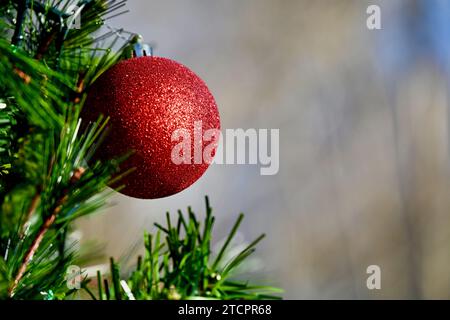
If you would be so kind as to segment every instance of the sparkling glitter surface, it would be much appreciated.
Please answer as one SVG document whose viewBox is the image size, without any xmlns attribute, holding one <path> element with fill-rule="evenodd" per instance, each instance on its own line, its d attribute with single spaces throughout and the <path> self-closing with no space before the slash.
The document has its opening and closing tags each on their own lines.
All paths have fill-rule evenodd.
<svg viewBox="0 0 450 320">
<path fill-rule="evenodd" d="M 175 194 L 187 188 L 200 178 L 209 166 L 208 163 L 194 164 L 194 123 L 202 120 L 203 132 L 209 129 L 220 129 L 220 117 L 214 98 L 204 82 L 185 66 L 169 59 L 157 57 L 140 57 L 119 62 L 99 78 L 91 88 L 82 115 L 84 120 L 95 121 L 100 114 L 110 117 L 110 132 L 97 154 L 101 159 L 110 159 L 123 155 L 133 149 L 134 153 L 122 166 L 122 171 L 131 168 L 137 169 L 119 182 L 127 187 L 120 192 L 136 198 L 149 199 L 161 198 Z M 178 129 L 185 129 L 190 133 L 192 149 L 191 156 L 191 164 L 174 165 L 171 158 L 172 148 L 179 142 L 171 142 L 172 133 Z M 201 141 L 202 149 L 209 145 L 211 141 Z M 218 136 L 212 142 L 217 149 Z"/>
</svg>

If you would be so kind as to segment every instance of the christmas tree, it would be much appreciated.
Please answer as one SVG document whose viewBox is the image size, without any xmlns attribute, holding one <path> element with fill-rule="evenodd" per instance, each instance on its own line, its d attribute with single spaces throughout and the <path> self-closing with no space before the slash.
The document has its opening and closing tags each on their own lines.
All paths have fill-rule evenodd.
<svg viewBox="0 0 450 320">
<path fill-rule="evenodd" d="M 157 225 L 159 230 L 155 235 L 145 234 L 145 254 L 139 257 L 134 271 L 127 274 L 121 273 L 119 265 L 111 258 L 111 271 L 91 279 L 81 274 L 80 282 L 73 287 L 67 284 L 78 278 L 67 279 L 68 269 L 80 256 L 69 237 L 74 227 L 73 222 L 80 217 L 91 214 L 102 208 L 116 191 L 107 186 L 112 185 L 118 190 L 123 187 L 120 180 L 130 172 L 120 167 L 127 158 L 128 154 L 109 159 L 99 158 L 94 156 L 107 132 L 109 118 L 100 116 L 89 123 L 83 122 L 81 115 L 90 88 L 99 77 L 125 57 L 138 38 L 133 34 L 110 26 L 106 21 L 125 11 L 125 1 L 105 0 L 0 0 L 0 276 L 0 299 L 73 299 L 81 287 L 92 299 L 185 299 L 189 298 L 226 299 L 258 299 L 275 298 L 276 289 L 231 280 L 235 271 L 254 250 L 262 235 L 236 256 L 225 260 L 231 242 L 244 216 L 240 216 L 219 252 L 211 252 L 212 230 L 215 221 L 207 198 L 206 217 L 202 224 L 190 208 L 186 215 L 180 211 L 176 222 L 172 221 L 168 213 L 166 226 Z"/>
</svg>

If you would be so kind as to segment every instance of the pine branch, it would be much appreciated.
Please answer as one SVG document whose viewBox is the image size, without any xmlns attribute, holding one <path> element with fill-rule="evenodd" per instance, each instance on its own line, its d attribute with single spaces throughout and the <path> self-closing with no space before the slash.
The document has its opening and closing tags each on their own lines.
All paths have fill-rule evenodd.
<svg viewBox="0 0 450 320">
<path fill-rule="evenodd" d="M 32 244 L 29 248 L 18 271 L 16 276 L 15 276 L 13 284 L 8 291 L 10 297 L 13 297 L 16 289 L 26 270 L 29 264 L 39 247 L 45 235 L 56 219 L 56 216 L 58 212 L 55 208 L 55 212 L 49 216 L 42 226 Z"/>
<path fill-rule="evenodd" d="M 12 285 L 8 291 L 10 297 L 13 297 L 15 291 L 20 281 L 24 275 L 29 264 L 33 258 L 41 243 L 49 229 L 52 227 L 56 220 L 58 215 L 61 211 L 63 206 L 68 200 L 68 194 L 65 194 L 57 203 L 57 205 L 50 216 L 46 218 L 45 222 L 42 225 L 34 240 L 26 253 L 22 263 L 19 268 Z M 86 169 L 81 168 L 73 174 L 70 182 L 74 184 L 80 180 Z M 37 200 L 33 199 L 31 210 L 35 209 L 39 200 L 39 195 L 37 195 Z"/>
<path fill-rule="evenodd" d="M 96 34 L 107 16 L 121 7 L 108 0 L 81 0 L 77 3 L 82 10 L 82 24 L 79 30 L 69 28 L 72 13 L 66 13 L 68 5 L 74 0 L 53 1 L 20 1 L 1 0 L 0 6 L 0 131 L 0 298 L 11 297 L 18 299 L 40 298 L 43 291 L 49 297 L 61 298 L 69 294 L 63 280 L 66 268 L 74 258 L 73 253 L 66 243 L 67 230 L 75 219 L 94 212 L 105 205 L 108 198 L 114 191 L 105 189 L 123 159 L 112 159 L 108 161 L 92 161 L 91 157 L 99 143 L 108 121 L 101 118 L 93 124 L 82 124 L 79 118 L 87 90 L 96 78 L 122 56 L 119 42 L 128 43 L 119 33 L 109 31 L 99 40 Z"/>
<path fill-rule="evenodd" d="M 217 257 L 213 260 L 210 244 L 212 237 L 214 219 L 208 198 L 206 198 L 206 216 L 203 223 L 203 230 L 192 210 L 188 208 L 189 216 L 187 222 L 180 212 L 177 223 L 173 224 L 169 214 L 166 215 L 166 226 L 155 224 L 159 231 L 154 235 L 145 235 L 145 257 L 139 256 L 135 269 L 126 280 L 120 280 L 120 270 L 118 264 L 111 259 L 111 278 L 114 286 L 109 286 L 106 278 L 103 286 L 101 274 L 97 272 L 97 287 L 98 299 L 123 299 L 154 300 L 165 299 L 172 300 L 200 298 L 205 299 L 278 299 L 277 294 L 282 291 L 273 287 L 252 285 L 245 281 L 230 280 L 239 266 L 247 261 L 248 257 L 255 251 L 255 247 L 264 236 L 260 236 L 237 255 L 224 264 L 220 262 L 226 257 L 232 240 L 243 218 L 242 213 L 232 229 Z M 165 243 L 161 243 L 160 237 L 163 233 L 166 237 Z"/>
</svg>

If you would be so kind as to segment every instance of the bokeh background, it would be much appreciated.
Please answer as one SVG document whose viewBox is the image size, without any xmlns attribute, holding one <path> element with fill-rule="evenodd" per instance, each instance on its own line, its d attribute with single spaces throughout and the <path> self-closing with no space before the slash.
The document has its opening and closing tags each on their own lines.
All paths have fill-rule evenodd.
<svg viewBox="0 0 450 320">
<path fill-rule="evenodd" d="M 260 176 L 258 166 L 237 166 L 215 165 L 191 188 L 170 198 L 150 201 L 138 200 L 119 195 L 114 198 L 115 205 L 96 216 L 84 219 L 80 224 L 84 242 L 95 240 L 105 245 L 105 256 L 121 257 L 132 248 L 140 249 L 140 239 L 144 230 L 153 231 L 153 222 L 162 222 L 166 211 L 174 212 L 190 205 L 198 212 L 204 212 L 203 196 L 209 194 L 217 217 L 215 237 L 219 240 L 225 237 L 240 211 L 247 213 L 237 243 L 247 243 L 264 231 L 267 237 L 256 252 L 256 258 L 250 266 L 251 277 L 286 289 L 283 297 L 291 299 L 318 298 L 364 299 L 391 298 L 450 298 L 450 125 L 449 92 L 450 60 L 450 0 L 283 0 L 129 0 L 129 13 L 108 22 L 113 26 L 139 33 L 154 46 L 156 55 L 172 58 L 190 67 L 207 82 L 219 105 L 223 128 L 280 128 L 280 173 L 275 176 Z M 382 30 L 371 31 L 366 28 L 366 8 L 372 4 L 380 5 L 382 12 Z M 382 289 L 370 291 L 366 286 L 366 267 L 373 264 L 380 265 L 382 272 Z"/>
</svg>

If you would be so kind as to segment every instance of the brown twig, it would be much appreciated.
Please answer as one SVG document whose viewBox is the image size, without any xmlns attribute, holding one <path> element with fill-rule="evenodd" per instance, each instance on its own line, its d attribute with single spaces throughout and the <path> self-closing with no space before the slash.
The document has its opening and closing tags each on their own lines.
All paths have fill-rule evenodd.
<svg viewBox="0 0 450 320">
<path fill-rule="evenodd" d="M 18 75 L 23 81 L 25 84 L 29 84 L 31 82 L 32 78 L 27 74 L 18 68 L 16 67 L 14 67 L 14 73 Z"/>
<path fill-rule="evenodd" d="M 55 221 L 58 215 L 61 211 L 63 206 L 68 199 L 67 192 L 58 202 L 56 207 L 50 216 L 46 218 L 43 224 L 39 230 L 36 236 L 28 250 L 25 255 L 12 284 L 9 289 L 8 292 L 9 297 L 13 297 L 19 283 L 22 279 L 26 271 L 29 264 L 32 260 L 40 245 L 44 237 L 48 231 Z M 85 171 L 85 168 L 78 168 L 73 174 L 70 181 L 73 184 L 80 180 Z"/>
<path fill-rule="evenodd" d="M 50 216 L 46 219 L 44 223 L 41 227 L 36 237 L 32 243 L 26 254 L 20 267 L 17 273 L 13 283 L 8 292 L 10 297 L 13 297 L 15 291 L 20 281 L 23 277 L 29 264 L 33 258 L 41 243 L 46 233 L 50 228 L 56 219 L 58 213 L 61 211 L 62 205 L 59 205 Z"/>
<path fill-rule="evenodd" d="M 72 100 L 74 104 L 79 104 L 81 101 L 81 97 L 83 92 L 85 88 L 86 72 L 80 72 L 79 75 L 76 87 L 74 94 L 74 98 Z"/>
</svg>

